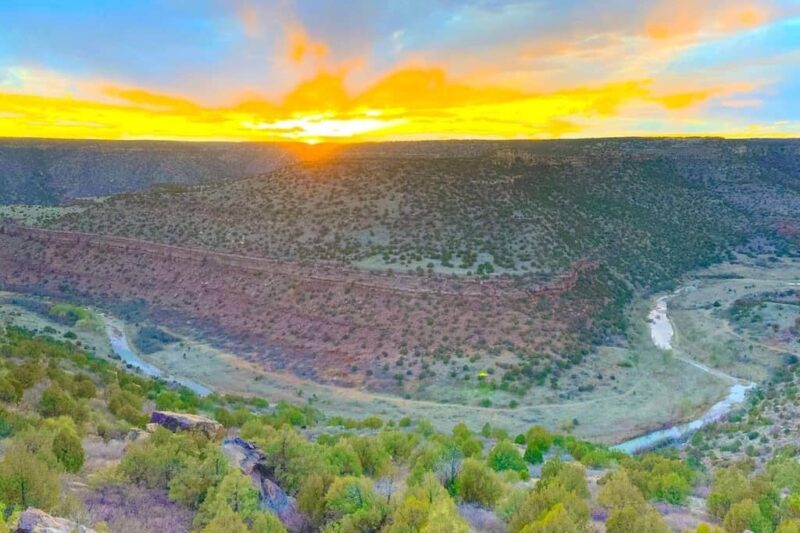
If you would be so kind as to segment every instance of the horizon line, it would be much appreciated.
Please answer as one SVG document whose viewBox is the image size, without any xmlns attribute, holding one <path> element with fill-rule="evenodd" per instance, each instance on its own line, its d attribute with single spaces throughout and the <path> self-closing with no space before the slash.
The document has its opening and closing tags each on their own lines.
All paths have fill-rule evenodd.
<svg viewBox="0 0 800 533">
<path fill-rule="evenodd" d="M 317 142 L 262 140 L 177 138 L 159 137 L 129 138 L 77 137 L 9 136 L 0 134 L 0 141 L 89 142 L 128 143 L 166 143 L 217 144 L 259 144 L 314 147 L 319 146 L 338 146 L 376 144 L 472 142 L 483 142 L 487 143 L 498 142 L 520 143 L 529 142 L 549 142 L 607 140 L 708 140 L 743 141 L 771 140 L 800 141 L 800 134 L 782 134 L 748 136 L 735 134 L 668 134 L 646 135 L 616 135 L 577 137 L 527 138 L 503 138 L 463 137 L 451 138 L 364 140 L 343 141 L 327 140 Z"/>
</svg>

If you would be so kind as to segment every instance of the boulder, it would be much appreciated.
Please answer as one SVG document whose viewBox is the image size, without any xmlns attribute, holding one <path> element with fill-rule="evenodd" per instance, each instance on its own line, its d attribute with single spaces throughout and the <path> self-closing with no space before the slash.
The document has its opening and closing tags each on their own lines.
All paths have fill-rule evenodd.
<svg viewBox="0 0 800 533">
<path fill-rule="evenodd" d="M 181 431 L 199 432 L 205 434 L 208 438 L 216 440 L 222 439 L 225 435 L 226 431 L 223 425 L 206 417 L 191 414 L 166 411 L 153 411 L 150 421 L 174 432 Z"/>
<path fill-rule="evenodd" d="M 301 531 L 305 523 L 305 518 L 299 509 L 295 498 L 289 496 L 274 482 L 264 477 L 261 483 L 261 488 L 260 492 L 262 505 L 273 512 L 281 521 L 289 531 Z"/>
<path fill-rule="evenodd" d="M 54 517 L 41 510 L 34 508 L 29 508 L 21 514 L 17 528 L 15 533 L 70 533 L 74 532 L 81 533 L 95 533 L 94 530 L 76 523 L 64 518 Z"/>
<path fill-rule="evenodd" d="M 143 441 L 150 437 L 151 432 L 135 428 L 130 430 L 125 436 L 124 441 L 128 443 L 139 442 Z"/>
<path fill-rule="evenodd" d="M 262 508 L 269 510 L 275 514 L 289 531 L 303 531 L 306 521 L 304 515 L 300 512 L 295 498 L 287 495 L 280 486 L 270 479 L 273 472 L 265 463 L 265 456 L 262 451 L 253 444 L 243 439 L 238 437 L 227 439 L 223 443 L 223 451 L 230 463 L 237 467 L 251 479 L 253 486 L 259 491 L 259 497 Z"/>
</svg>

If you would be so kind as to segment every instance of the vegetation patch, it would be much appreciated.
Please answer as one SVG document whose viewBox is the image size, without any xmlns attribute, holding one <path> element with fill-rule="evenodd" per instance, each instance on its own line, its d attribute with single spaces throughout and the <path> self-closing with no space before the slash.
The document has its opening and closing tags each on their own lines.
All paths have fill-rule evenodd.
<svg viewBox="0 0 800 533">
<path fill-rule="evenodd" d="M 148 325 L 139 327 L 133 339 L 133 341 L 139 351 L 145 354 L 151 354 L 161 350 L 166 346 L 178 342 L 178 338 L 157 327 Z"/>
</svg>

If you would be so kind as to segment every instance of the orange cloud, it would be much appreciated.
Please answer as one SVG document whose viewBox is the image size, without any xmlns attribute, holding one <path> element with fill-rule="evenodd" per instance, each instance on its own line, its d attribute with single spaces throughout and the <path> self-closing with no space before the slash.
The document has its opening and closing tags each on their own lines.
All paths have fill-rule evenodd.
<svg viewBox="0 0 800 533">
<path fill-rule="evenodd" d="M 726 31 L 732 31 L 753 28 L 761 25 L 768 21 L 769 17 L 769 13 L 766 8 L 756 5 L 743 5 L 739 6 L 735 6 L 722 13 L 720 19 L 720 27 Z"/>
<path fill-rule="evenodd" d="M 117 98 L 130 103 L 157 108 L 178 110 L 183 109 L 197 109 L 199 106 L 187 99 L 156 93 L 145 89 L 122 87 L 112 85 L 104 88 L 103 92 L 107 95 Z"/>
<path fill-rule="evenodd" d="M 669 110 L 677 110 L 686 108 L 698 103 L 705 101 L 713 95 L 715 91 L 707 90 L 701 91 L 687 92 L 671 94 L 664 96 L 653 97 L 653 100 L 659 103 Z"/>
<path fill-rule="evenodd" d="M 766 22 L 770 15 L 768 9 L 761 4 L 750 1 L 738 1 L 734 2 L 698 0 L 670 0 L 659 3 L 649 16 L 645 28 L 645 34 L 651 39 L 662 40 L 693 36 L 703 33 L 711 34 L 732 32 L 756 27 Z"/>
<path fill-rule="evenodd" d="M 324 58 L 328 53 L 328 47 L 324 42 L 312 40 L 301 26 L 297 25 L 292 25 L 287 32 L 287 57 L 292 63 L 299 64 L 309 57 L 320 59 Z"/>
<path fill-rule="evenodd" d="M 236 6 L 235 15 L 246 35 L 251 38 L 261 37 L 262 29 L 260 16 L 258 10 L 255 5 L 247 3 Z"/>
<path fill-rule="evenodd" d="M 303 142 L 465 138 L 548 138 L 577 135 L 618 119 L 632 105 L 677 111 L 721 93 L 731 96 L 742 90 L 726 89 L 679 90 L 654 93 L 652 80 L 635 80 L 546 92 L 532 92 L 487 85 L 468 84 L 450 79 L 442 68 L 404 68 L 389 73 L 363 89 L 355 92 L 346 89 L 346 73 L 321 73 L 299 84 L 282 98 L 275 101 L 253 98 L 227 106 L 204 106 L 190 100 L 141 88 L 96 83 L 90 85 L 103 88 L 99 93 L 87 93 L 82 98 L 0 92 L 0 136 L 17 136 L 73 138 L 299 141 Z"/>
<path fill-rule="evenodd" d="M 285 96 L 283 102 L 283 107 L 292 110 L 300 110 L 307 112 L 342 111 L 348 106 L 350 99 L 345 89 L 343 75 L 328 74 L 323 72 L 309 80 L 302 82 Z"/>
<path fill-rule="evenodd" d="M 408 109 L 426 109 L 447 107 L 456 103 L 460 105 L 477 105 L 483 103 L 495 103 L 524 98 L 525 94 L 520 91 L 490 87 L 474 87 L 449 81 L 444 70 L 440 68 L 406 68 L 389 74 L 363 92 L 356 100 L 357 105 L 380 108 L 397 106 L 402 101 L 401 107 Z"/>
</svg>

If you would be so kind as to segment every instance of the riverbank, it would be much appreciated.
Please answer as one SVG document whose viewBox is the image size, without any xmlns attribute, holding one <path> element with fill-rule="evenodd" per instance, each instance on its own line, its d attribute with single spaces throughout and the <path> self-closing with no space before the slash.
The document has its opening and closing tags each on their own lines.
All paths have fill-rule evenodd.
<svg viewBox="0 0 800 533">
<path fill-rule="evenodd" d="M 381 394 L 361 389 L 321 384 L 284 372 L 272 372 L 245 356 L 220 349 L 188 331 L 167 331 L 180 340 L 153 354 L 134 354 L 143 362 L 167 376 L 196 384 L 218 393 L 262 397 L 273 403 L 280 401 L 308 403 L 330 415 L 357 418 L 376 416 L 396 420 L 403 417 L 429 420 L 437 430 L 448 431 L 460 421 L 477 430 L 487 422 L 515 433 L 523 432 L 532 425 L 539 424 L 557 431 L 568 429 L 580 438 L 611 444 L 635 436 L 665 420 L 681 419 L 678 406 L 688 405 L 692 412 L 712 403 L 723 392 L 717 380 L 698 370 L 686 372 L 686 365 L 679 361 L 662 357 L 649 341 L 645 318 L 649 309 L 644 300 L 634 311 L 639 318 L 632 333 L 633 348 L 605 347 L 572 371 L 590 375 L 602 374 L 609 386 L 584 392 L 574 399 L 561 399 L 561 390 L 550 387 L 535 387 L 529 391 L 516 407 L 481 406 L 431 401 Z M 10 304 L 16 298 L 38 298 L 30 295 L 7 293 L 0 299 L 0 321 L 62 336 L 71 329 L 42 315 Z M 112 339 L 117 335 L 114 329 L 109 332 L 100 327 L 100 331 L 76 330 L 79 340 L 99 355 L 133 362 L 128 353 L 113 355 Z M 94 309 L 94 313 L 110 321 L 118 332 L 132 334 L 130 325 L 105 311 Z M 115 340 L 118 348 L 125 345 Z"/>
<path fill-rule="evenodd" d="M 755 388 L 757 384 L 743 381 L 691 359 L 674 349 L 672 342 L 675 332 L 669 316 L 668 303 L 672 296 L 680 292 L 680 290 L 673 294 L 662 296 L 656 299 L 652 311 L 647 315 L 650 326 L 650 334 L 653 344 L 660 349 L 671 352 L 676 352 L 676 357 L 691 366 L 718 378 L 732 383 L 725 397 L 711 406 L 702 416 L 689 422 L 653 431 L 623 442 L 612 448 L 626 453 L 633 454 L 652 449 L 671 443 L 683 441 L 700 428 L 723 419 L 745 401 L 747 392 Z"/>
<path fill-rule="evenodd" d="M 132 347 L 124 331 L 124 326 L 119 320 L 100 312 L 100 316 L 104 323 L 105 331 L 113 351 L 126 365 L 150 377 L 160 379 L 166 382 L 184 386 L 201 396 L 207 396 L 213 392 L 211 389 L 192 380 L 167 374 L 159 368 L 145 361 L 141 357 Z"/>
</svg>

